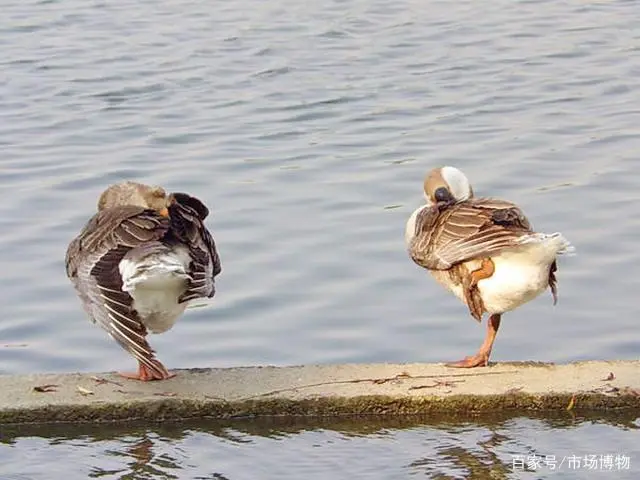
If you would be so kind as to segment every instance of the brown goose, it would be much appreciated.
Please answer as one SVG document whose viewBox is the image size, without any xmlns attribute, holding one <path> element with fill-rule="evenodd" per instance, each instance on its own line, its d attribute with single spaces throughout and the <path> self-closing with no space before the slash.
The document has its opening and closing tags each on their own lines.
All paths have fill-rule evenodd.
<svg viewBox="0 0 640 480">
<path fill-rule="evenodd" d="M 453 293 L 467 305 L 472 316 L 480 322 L 485 311 L 490 315 L 485 339 L 477 354 L 448 365 L 459 367 L 487 366 L 502 315 L 535 298 L 549 287 L 555 304 L 557 300 L 556 276 L 556 255 L 573 252 L 573 246 L 559 233 L 535 233 L 523 212 L 515 204 L 502 200 L 487 198 L 476 198 L 466 176 L 457 168 L 446 166 L 431 171 L 425 178 L 424 191 L 427 203 L 414 211 L 406 224 L 405 239 L 410 256 L 415 263 L 429 270 L 436 280 Z"/>
<path fill-rule="evenodd" d="M 221 271 L 220 261 L 213 238 L 203 223 L 209 212 L 206 206 L 198 199 L 184 193 L 174 193 L 167 195 L 163 189 L 133 182 L 127 182 L 110 186 L 101 195 L 98 204 L 98 211 L 69 245 L 66 254 L 66 269 L 88 315 L 139 362 L 138 373 L 120 373 L 125 377 L 144 381 L 169 379 L 173 376 L 156 357 L 146 338 L 148 332 L 161 333 L 170 329 L 192 299 L 213 297 L 215 293 L 215 278 Z"/>
</svg>

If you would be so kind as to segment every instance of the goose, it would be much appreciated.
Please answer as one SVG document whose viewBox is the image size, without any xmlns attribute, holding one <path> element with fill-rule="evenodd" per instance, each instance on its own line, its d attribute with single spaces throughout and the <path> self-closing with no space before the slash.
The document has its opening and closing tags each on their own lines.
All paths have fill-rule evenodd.
<svg viewBox="0 0 640 480">
<path fill-rule="evenodd" d="M 485 339 L 477 353 L 446 365 L 463 368 L 487 366 L 500 324 L 503 315 L 532 300 L 547 289 L 551 290 L 554 306 L 557 302 L 557 255 L 572 253 L 575 249 L 561 233 L 536 233 L 521 209 L 513 203 L 501 199 L 475 197 L 469 181 L 462 171 L 450 165 L 432 169 L 426 176 L 423 185 L 426 204 L 415 209 L 405 225 L 405 242 L 412 261 L 429 271 L 436 280 L 466 305 L 472 317 L 481 323 L 484 312 L 489 315 Z"/>
<path fill-rule="evenodd" d="M 109 186 L 99 197 L 97 212 L 70 243 L 66 252 L 66 271 L 90 319 L 105 330 L 118 344 L 132 355 L 138 362 L 138 371 L 134 373 L 118 373 L 123 377 L 142 381 L 165 380 L 174 376 L 155 356 L 155 352 L 147 341 L 147 333 L 162 333 L 170 330 L 192 299 L 211 298 L 215 295 L 215 277 L 221 273 L 221 263 L 213 237 L 203 223 L 210 211 L 199 199 L 185 193 L 166 193 L 163 188 L 129 181 Z"/>
</svg>

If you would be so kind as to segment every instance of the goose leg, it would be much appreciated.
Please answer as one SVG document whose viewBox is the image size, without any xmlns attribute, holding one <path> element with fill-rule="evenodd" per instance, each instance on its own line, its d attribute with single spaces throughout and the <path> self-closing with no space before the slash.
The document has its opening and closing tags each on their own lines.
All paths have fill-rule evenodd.
<svg viewBox="0 0 640 480">
<path fill-rule="evenodd" d="M 495 266 L 493 262 L 490 258 L 483 258 L 480 268 L 471 272 L 471 277 L 470 288 L 475 288 L 480 280 L 485 279 L 490 277 L 494 274 L 495 270 Z"/>
<path fill-rule="evenodd" d="M 484 340 L 478 352 L 474 356 L 466 357 L 460 361 L 452 363 L 448 363 L 447 366 L 461 368 L 471 368 L 481 366 L 487 366 L 492 349 L 500 324 L 501 318 L 501 314 L 494 314 L 489 317 L 487 327 L 487 332 Z"/>
<path fill-rule="evenodd" d="M 119 375 L 125 378 L 136 380 L 144 381 L 165 380 L 174 377 L 176 374 L 169 372 L 160 361 L 154 359 L 154 363 L 156 363 L 157 371 L 155 371 L 139 361 L 139 365 L 138 372 L 119 372 Z"/>
<path fill-rule="evenodd" d="M 477 287 L 478 281 L 491 277 L 495 271 L 495 266 L 493 262 L 489 257 L 482 260 L 480 268 L 471 272 L 463 284 L 465 300 L 472 316 L 480 323 L 484 312 L 484 306 Z"/>
</svg>

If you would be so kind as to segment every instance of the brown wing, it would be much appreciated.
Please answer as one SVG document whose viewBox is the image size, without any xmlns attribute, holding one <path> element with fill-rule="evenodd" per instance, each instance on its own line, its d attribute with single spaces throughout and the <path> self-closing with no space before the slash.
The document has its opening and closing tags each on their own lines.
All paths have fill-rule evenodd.
<svg viewBox="0 0 640 480">
<path fill-rule="evenodd" d="M 66 264 L 67 274 L 73 283 L 90 318 L 104 329 L 126 350 L 151 369 L 162 375 L 165 368 L 154 358 L 154 352 L 145 338 L 146 329 L 132 306 L 133 301 L 130 295 L 122 290 L 122 280 L 119 270 L 119 263 L 128 252 L 135 248 L 151 248 L 155 245 L 161 246 L 160 240 L 167 234 L 169 227 L 169 219 L 161 216 L 155 211 L 133 206 L 122 206 L 101 211 L 90 220 L 80 234 L 69 245 L 66 255 Z"/>
<path fill-rule="evenodd" d="M 531 232 L 531 226 L 522 211 L 512 203 L 502 200 L 482 198 L 473 198 L 469 200 L 448 205 L 435 205 L 422 211 L 416 221 L 416 234 L 410 246 L 410 255 L 417 264 L 432 270 L 446 270 L 459 263 L 477 258 L 488 257 L 508 248 L 514 247 L 521 236 Z"/>
<path fill-rule="evenodd" d="M 171 222 L 171 233 L 176 239 L 189 248 L 192 261 L 189 268 L 190 281 L 186 291 L 180 298 L 179 302 L 185 302 L 197 298 L 212 298 L 215 294 L 215 277 L 221 273 L 221 263 L 213 237 L 202 221 L 210 214 L 208 209 L 199 199 L 184 193 L 172 193 L 169 211 Z"/>
</svg>

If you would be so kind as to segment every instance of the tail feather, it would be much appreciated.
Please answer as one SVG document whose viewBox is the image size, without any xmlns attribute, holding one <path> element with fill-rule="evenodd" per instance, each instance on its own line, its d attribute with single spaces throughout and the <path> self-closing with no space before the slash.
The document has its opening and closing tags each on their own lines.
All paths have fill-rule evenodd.
<svg viewBox="0 0 640 480">
<path fill-rule="evenodd" d="M 521 237 L 519 241 L 520 244 L 545 244 L 552 247 L 556 250 L 556 254 L 574 255 L 576 250 L 574 246 L 559 232 L 549 234 L 543 233 L 534 233 Z"/>
<path fill-rule="evenodd" d="M 190 278 L 185 269 L 183 264 L 178 261 L 172 254 L 143 259 L 137 262 L 125 259 L 120 262 L 119 267 L 123 283 L 123 290 L 130 292 L 141 284 L 144 284 L 152 288 L 156 288 L 173 283 L 178 280 L 182 281 L 186 281 Z"/>
</svg>

